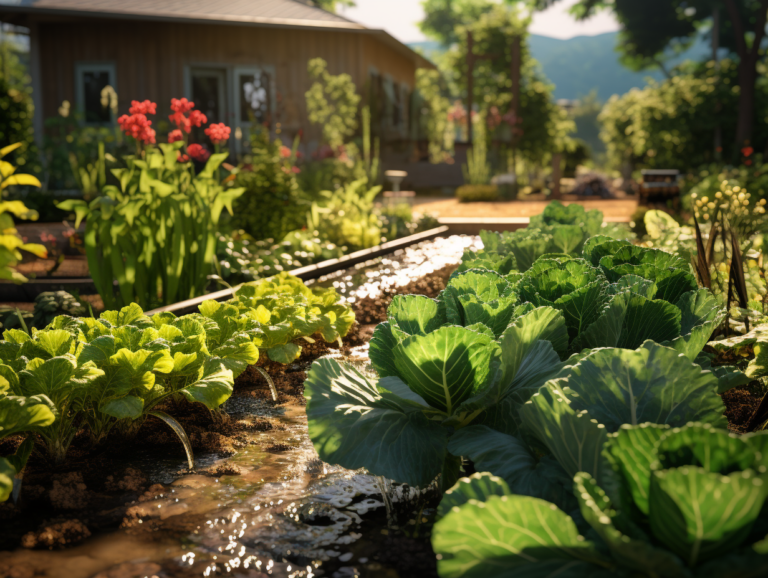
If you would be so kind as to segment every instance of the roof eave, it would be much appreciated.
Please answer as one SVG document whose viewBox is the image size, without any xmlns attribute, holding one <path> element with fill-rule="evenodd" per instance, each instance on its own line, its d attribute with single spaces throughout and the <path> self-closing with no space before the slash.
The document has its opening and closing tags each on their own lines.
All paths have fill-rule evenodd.
<svg viewBox="0 0 768 578">
<path fill-rule="evenodd" d="M 191 23 L 249 25 L 267 27 L 334 30 L 343 31 L 369 31 L 363 26 L 353 22 L 348 22 L 271 18 L 245 17 L 241 18 L 233 17 L 202 16 L 185 18 L 174 14 L 138 14 L 134 12 L 122 11 L 115 11 L 105 12 L 85 9 L 79 10 L 66 9 L 38 8 L 26 6 L 0 5 L 0 12 L 9 13 L 20 13 L 38 16 L 73 16 L 77 17 L 158 21 Z"/>
</svg>

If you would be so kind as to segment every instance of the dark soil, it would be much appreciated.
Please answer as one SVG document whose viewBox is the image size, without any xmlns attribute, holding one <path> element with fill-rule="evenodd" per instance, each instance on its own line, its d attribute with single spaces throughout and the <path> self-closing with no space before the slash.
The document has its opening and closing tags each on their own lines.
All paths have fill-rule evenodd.
<svg viewBox="0 0 768 578">
<path fill-rule="evenodd" d="M 726 416 L 728 420 L 730 430 L 739 433 L 745 433 L 750 431 L 750 421 L 759 405 L 762 397 L 755 394 L 750 391 L 750 386 L 742 386 L 730 390 L 722 394 L 721 396 L 726 406 Z"/>
<path fill-rule="evenodd" d="M 450 276 L 456 268 L 455 264 L 443 268 L 410 283 L 404 286 L 388 289 L 381 295 L 374 298 L 365 297 L 352 304 L 358 323 L 364 326 L 386 321 L 386 311 L 394 296 L 400 294 L 419 294 L 434 298 L 445 288 Z"/>
</svg>

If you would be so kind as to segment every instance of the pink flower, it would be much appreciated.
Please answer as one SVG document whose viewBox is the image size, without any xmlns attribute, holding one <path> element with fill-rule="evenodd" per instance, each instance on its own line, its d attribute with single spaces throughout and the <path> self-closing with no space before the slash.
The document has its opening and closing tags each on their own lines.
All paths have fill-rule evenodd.
<svg viewBox="0 0 768 578">
<path fill-rule="evenodd" d="M 292 168 L 291 166 L 291 171 L 295 174 L 299 174 L 301 171 L 300 167 L 294 166 Z"/>
<path fill-rule="evenodd" d="M 198 162 L 206 162 L 209 158 L 211 154 L 205 147 L 196 143 L 194 143 L 187 146 L 187 152 L 190 157 L 194 160 Z"/>
<path fill-rule="evenodd" d="M 286 146 L 281 146 L 279 150 L 279 153 L 280 157 L 285 159 L 290 157 L 292 153 L 290 148 Z"/>
<path fill-rule="evenodd" d="M 222 123 L 211 124 L 204 132 L 211 140 L 214 145 L 218 145 L 226 143 L 230 139 L 231 129 Z"/>
<path fill-rule="evenodd" d="M 170 132 L 168 136 L 168 143 L 172 143 L 183 140 L 183 134 L 181 130 L 175 129 Z"/>
</svg>

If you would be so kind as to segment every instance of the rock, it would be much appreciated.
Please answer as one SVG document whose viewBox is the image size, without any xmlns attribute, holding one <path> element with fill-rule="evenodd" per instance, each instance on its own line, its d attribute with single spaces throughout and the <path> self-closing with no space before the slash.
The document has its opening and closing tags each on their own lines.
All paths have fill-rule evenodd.
<svg viewBox="0 0 768 578">
<path fill-rule="evenodd" d="M 90 537 L 91 533 L 85 525 L 79 519 L 74 519 L 56 522 L 49 522 L 45 523 L 36 531 L 29 532 L 22 537 L 21 543 L 22 547 L 30 549 L 38 548 L 57 549 L 82 541 Z"/>
<path fill-rule="evenodd" d="M 83 480 L 83 476 L 81 472 L 71 472 L 54 478 L 53 486 L 48 495 L 52 506 L 57 509 L 81 509 L 86 507 L 90 499 L 90 495 Z"/>
</svg>

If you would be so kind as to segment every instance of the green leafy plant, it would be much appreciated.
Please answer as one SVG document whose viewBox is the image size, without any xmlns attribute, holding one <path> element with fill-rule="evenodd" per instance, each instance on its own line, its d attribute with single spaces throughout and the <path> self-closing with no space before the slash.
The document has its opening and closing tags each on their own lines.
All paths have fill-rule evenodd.
<svg viewBox="0 0 768 578">
<path fill-rule="evenodd" d="M 472 147 L 467 154 L 467 163 L 461 167 L 465 183 L 471 185 L 489 185 L 492 176 L 490 164 L 488 160 L 485 125 L 486 121 L 484 115 L 478 115 L 476 119 L 473 119 L 474 139 L 472 143 Z"/>
<path fill-rule="evenodd" d="M 318 236 L 338 246 L 354 250 L 372 247 L 381 243 L 381 223 L 374 209 L 374 199 L 381 190 L 381 186 L 369 188 L 367 179 L 360 179 L 334 191 L 321 191 L 319 201 L 313 202 L 307 218 L 309 229 L 317 232 Z"/>
<path fill-rule="evenodd" d="M 463 479 L 444 498 L 439 511 L 445 516 L 435 524 L 432 538 L 441 578 L 508 575 L 511 571 L 532 576 L 566 572 L 575 576 L 608 576 L 625 575 L 655 577 L 762 576 L 768 569 L 768 550 L 765 537 L 763 505 L 766 497 L 765 434 L 739 437 L 708 424 L 692 423 L 676 429 L 666 424 L 626 425 L 609 435 L 600 455 L 607 465 L 602 480 L 583 470 L 573 476 L 573 494 L 578 503 L 579 521 L 545 500 L 514 494 L 501 479 L 482 474 Z"/>
<path fill-rule="evenodd" d="M 228 153 L 212 154 L 203 170 L 195 176 L 191 163 L 179 163 L 178 156 L 182 141 L 171 144 L 161 144 L 159 149 L 151 146 L 145 149 L 143 158 L 125 157 L 127 168 L 113 169 L 112 174 L 120 181 L 120 186 L 108 185 L 102 191 L 103 195 L 89 202 L 70 200 L 59 203 L 60 208 L 76 212 L 76 227 L 87 217 L 85 239 L 86 253 L 95 284 L 107 308 L 114 308 L 134 301 L 146 308 L 162 303 L 166 304 L 203 294 L 214 261 L 216 242 L 216 231 L 220 215 L 225 208 L 232 214 L 232 203 L 245 192 L 243 188 L 225 188 L 214 177 Z M 114 291 L 113 280 L 118 282 L 119 292 Z"/>
<path fill-rule="evenodd" d="M 34 312 L 31 321 L 30 326 L 41 329 L 47 326 L 57 317 L 63 315 L 74 317 L 80 317 L 86 315 L 87 311 L 74 296 L 65 291 L 54 291 L 50 292 L 43 292 L 35 297 Z"/>
<path fill-rule="evenodd" d="M 350 75 L 345 73 L 337 75 L 330 74 L 327 69 L 327 63 L 321 58 L 314 58 L 308 62 L 308 70 L 310 77 L 315 81 L 305 95 L 309 119 L 313 123 L 322 125 L 323 137 L 327 144 L 334 150 L 342 146 L 348 137 L 352 136 L 357 128 L 357 113 L 360 97 L 356 92 L 355 85 Z"/>
<path fill-rule="evenodd" d="M 504 420 L 509 407 L 521 399 L 525 399 L 560 368 L 559 351 L 565 347 L 567 335 L 562 316 L 551 308 L 525 309 L 496 340 L 492 329 L 480 321 L 463 328 L 450 324 L 449 316 L 465 315 L 464 322 L 475 321 L 465 317 L 472 305 L 462 304 L 461 295 L 482 295 L 485 303 L 477 302 L 478 308 L 499 306 L 498 298 L 504 295 L 505 280 L 473 275 L 470 270 L 455 286 L 459 300 L 451 305 L 420 296 L 396 296 L 388 310 L 389 321 L 378 326 L 370 343 L 370 358 L 379 378 L 369 378 L 351 366 L 327 359 L 315 362 L 305 383 L 310 436 L 322 460 L 349 468 L 365 467 L 372 473 L 417 486 L 426 486 L 442 472 L 441 484 L 446 489 L 458 476 L 459 460 L 447 452 L 449 438 L 471 423 L 496 423 Z M 512 317 L 506 301 L 502 301 L 500 317 Z"/>
<path fill-rule="evenodd" d="M 309 203 L 301 191 L 297 180 L 296 147 L 292 149 L 286 147 L 278 138 L 271 142 L 269 131 L 259 126 L 250 136 L 250 155 L 245 158 L 245 166 L 236 170 L 235 186 L 244 189 L 244 193 L 233 202 L 234 211 L 230 220 L 232 227 L 243 230 L 255 239 L 281 239 L 291 232 L 302 227 L 305 223 L 304 216 Z"/>
<path fill-rule="evenodd" d="M 83 424 L 83 406 L 87 399 L 96 394 L 97 390 L 96 380 L 104 374 L 93 362 L 79 363 L 76 356 L 78 344 L 74 336 L 68 331 L 60 329 L 39 331 L 31 336 L 22 331 L 11 329 L 4 332 L 4 339 L 0 344 L 0 361 L 14 371 L 18 377 L 10 385 L 10 391 L 15 395 L 27 397 L 44 396 L 51 401 L 57 417 L 56 421 L 39 432 L 49 456 L 57 463 L 62 462 L 73 439 Z"/>
<path fill-rule="evenodd" d="M 39 217 L 36 212 L 30 210 L 20 201 L 0 201 L 0 279 L 10 280 L 20 284 L 28 280 L 13 268 L 22 260 L 21 250 L 29 252 L 41 258 L 45 258 L 48 254 L 46 248 L 39 244 L 25 243 L 18 234 L 11 215 L 25 219 L 35 220 Z M 22 146 L 20 142 L 0 149 L 0 192 L 14 185 L 26 185 L 40 187 L 40 181 L 35 177 L 28 174 L 16 174 L 16 168 L 10 163 L 1 159 Z"/>
<path fill-rule="evenodd" d="M 0 365 L 0 439 L 19 434 L 33 434 L 54 423 L 56 416 L 55 409 L 51 401 L 45 395 L 23 396 L 15 395 L 14 390 L 19 378 L 15 371 L 6 365 Z M 21 474 L 31 451 L 33 439 L 28 437 L 21 445 L 13 456 L 5 457 L 0 457 L 0 502 L 6 501 L 11 495 L 14 485 L 14 479 Z"/>
</svg>

